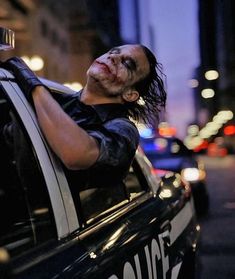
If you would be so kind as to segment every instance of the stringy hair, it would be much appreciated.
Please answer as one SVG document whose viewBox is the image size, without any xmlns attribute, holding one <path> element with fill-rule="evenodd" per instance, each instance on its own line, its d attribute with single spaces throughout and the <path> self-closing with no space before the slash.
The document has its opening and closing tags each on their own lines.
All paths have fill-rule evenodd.
<svg viewBox="0 0 235 279">
<path fill-rule="evenodd" d="M 162 64 L 158 63 L 154 55 L 146 46 L 140 45 L 144 52 L 149 62 L 150 67 L 150 71 L 148 75 L 144 78 L 137 82 L 134 86 L 135 90 L 139 91 L 140 97 L 136 102 L 126 102 L 125 105 L 128 110 L 129 117 L 138 122 L 142 122 L 148 125 L 155 125 L 159 120 L 159 113 L 165 108 L 166 104 L 166 100 L 167 94 L 165 90 L 164 85 L 163 77 L 165 77 L 162 71 Z"/>
</svg>

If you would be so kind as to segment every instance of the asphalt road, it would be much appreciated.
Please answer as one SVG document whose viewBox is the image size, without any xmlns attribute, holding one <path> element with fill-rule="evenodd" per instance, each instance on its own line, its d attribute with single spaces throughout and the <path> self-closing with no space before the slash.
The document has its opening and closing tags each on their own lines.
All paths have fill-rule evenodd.
<svg viewBox="0 0 235 279">
<path fill-rule="evenodd" d="M 199 219 L 199 221 L 201 228 L 201 234 L 198 249 L 198 263 L 196 271 L 197 279 L 235 279 L 235 156 L 229 156 L 225 158 L 216 158 L 202 157 L 207 171 L 207 182 L 210 199 L 210 209 L 207 216 Z"/>
</svg>

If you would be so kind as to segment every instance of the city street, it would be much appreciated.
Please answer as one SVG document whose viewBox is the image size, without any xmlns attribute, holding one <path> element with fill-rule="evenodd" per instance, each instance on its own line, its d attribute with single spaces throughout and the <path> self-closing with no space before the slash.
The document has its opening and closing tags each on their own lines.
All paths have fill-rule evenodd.
<svg viewBox="0 0 235 279">
<path fill-rule="evenodd" d="M 202 157 L 206 167 L 207 171 L 208 190 L 210 195 L 210 210 L 208 216 L 199 220 L 201 227 L 201 235 L 199 245 L 197 276 L 198 279 L 231 279 L 235 278 L 235 199 L 235 156 L 229 156 L 225 158 L 214 158 Z"/>
</svg>

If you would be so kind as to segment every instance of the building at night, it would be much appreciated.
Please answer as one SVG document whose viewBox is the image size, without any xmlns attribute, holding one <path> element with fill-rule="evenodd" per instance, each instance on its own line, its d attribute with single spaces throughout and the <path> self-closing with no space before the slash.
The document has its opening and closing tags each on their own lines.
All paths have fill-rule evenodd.
<svg viewBox="0 0 235 279">
<path fill-rule="evenodd" d="M 235 37 L 234 33 L 235 23 L 235 3 L 231 0 L 222 1 L 218 0 L 207 0 L 209 1 L 198 0 L 198 7 L 199 40 L 200 56 L 200 65 L 195 71 L 193 78 L 195 84 L 194 88 L 195 112 L 195 122 L 199 127 L 196 133 L 188 137 L 188 142 L 194 147 L 199 143 L 203 144 L 206 142 L 218 142 L 218 145 L 226 146 L 231 150 L 235 151 L 235 123 L 234 119 L 235 109 Z"/>
<path fill-rule="evenodd" d="M 203 125 L 206 120 L 209 121 L 221 110 L 230 110 L 235 114 L 235 37 L 234 33 L 235 21 L 235 3 L 231 0 L 224 1 L 214 0 L 202 1 L 204 0 L 199 0 L 199 15 L 198 13 L 199 31 L 200 59 L 200 66 L 196 71 L 195 76 L 198 80 L 198 87 L 195 88 L 196 116 L 199 124 Z"/>
<path fill-rule="evenodd" d="M 8 28 L 14 31 L 16 40 L 14 50 L 0 53 L 0 59 L 3 60 L 11 56 L 21 56 L 31 61 L 35 57 L 42 59 L 43 67 L 36 70 L 38 75 L 63 83 L 71 84 L 76 82 L 84 85 L 86 78 L 86 71 L 93 59 L 111 47 L 115 43 L 120 43 L 118 19 L 118 14 L 117 1 L 91 1 L 79 0 L 75 1 L 69 0 L 62 0 L 58 1 L 52 0 L 35 1 L 31 0 L 2 0 L 0 8 L 0 26 Z"/>
</svg>

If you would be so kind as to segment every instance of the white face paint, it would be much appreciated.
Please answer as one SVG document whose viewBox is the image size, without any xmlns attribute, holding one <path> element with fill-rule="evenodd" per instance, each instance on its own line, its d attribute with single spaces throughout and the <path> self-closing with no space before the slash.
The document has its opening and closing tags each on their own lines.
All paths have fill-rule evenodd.
<svg viewBox="0 0 235 279">
<path fill-rule="evenodd" d="M 111 96 L 115 96 L 124 92 L 132 87 L 132 85 L 147 75 L 149 71 L 149 63 L 147 58 L 142 48 L 138 45 L 123 45 L 125 46 L 116 47 L 112 49 L 108 52 L 101 56 L 96 59 L 90 67 L 87 72 L 88 82 L 95 82 L 99 84 L 103 89 L 105 93 Z"/>
</svg>

